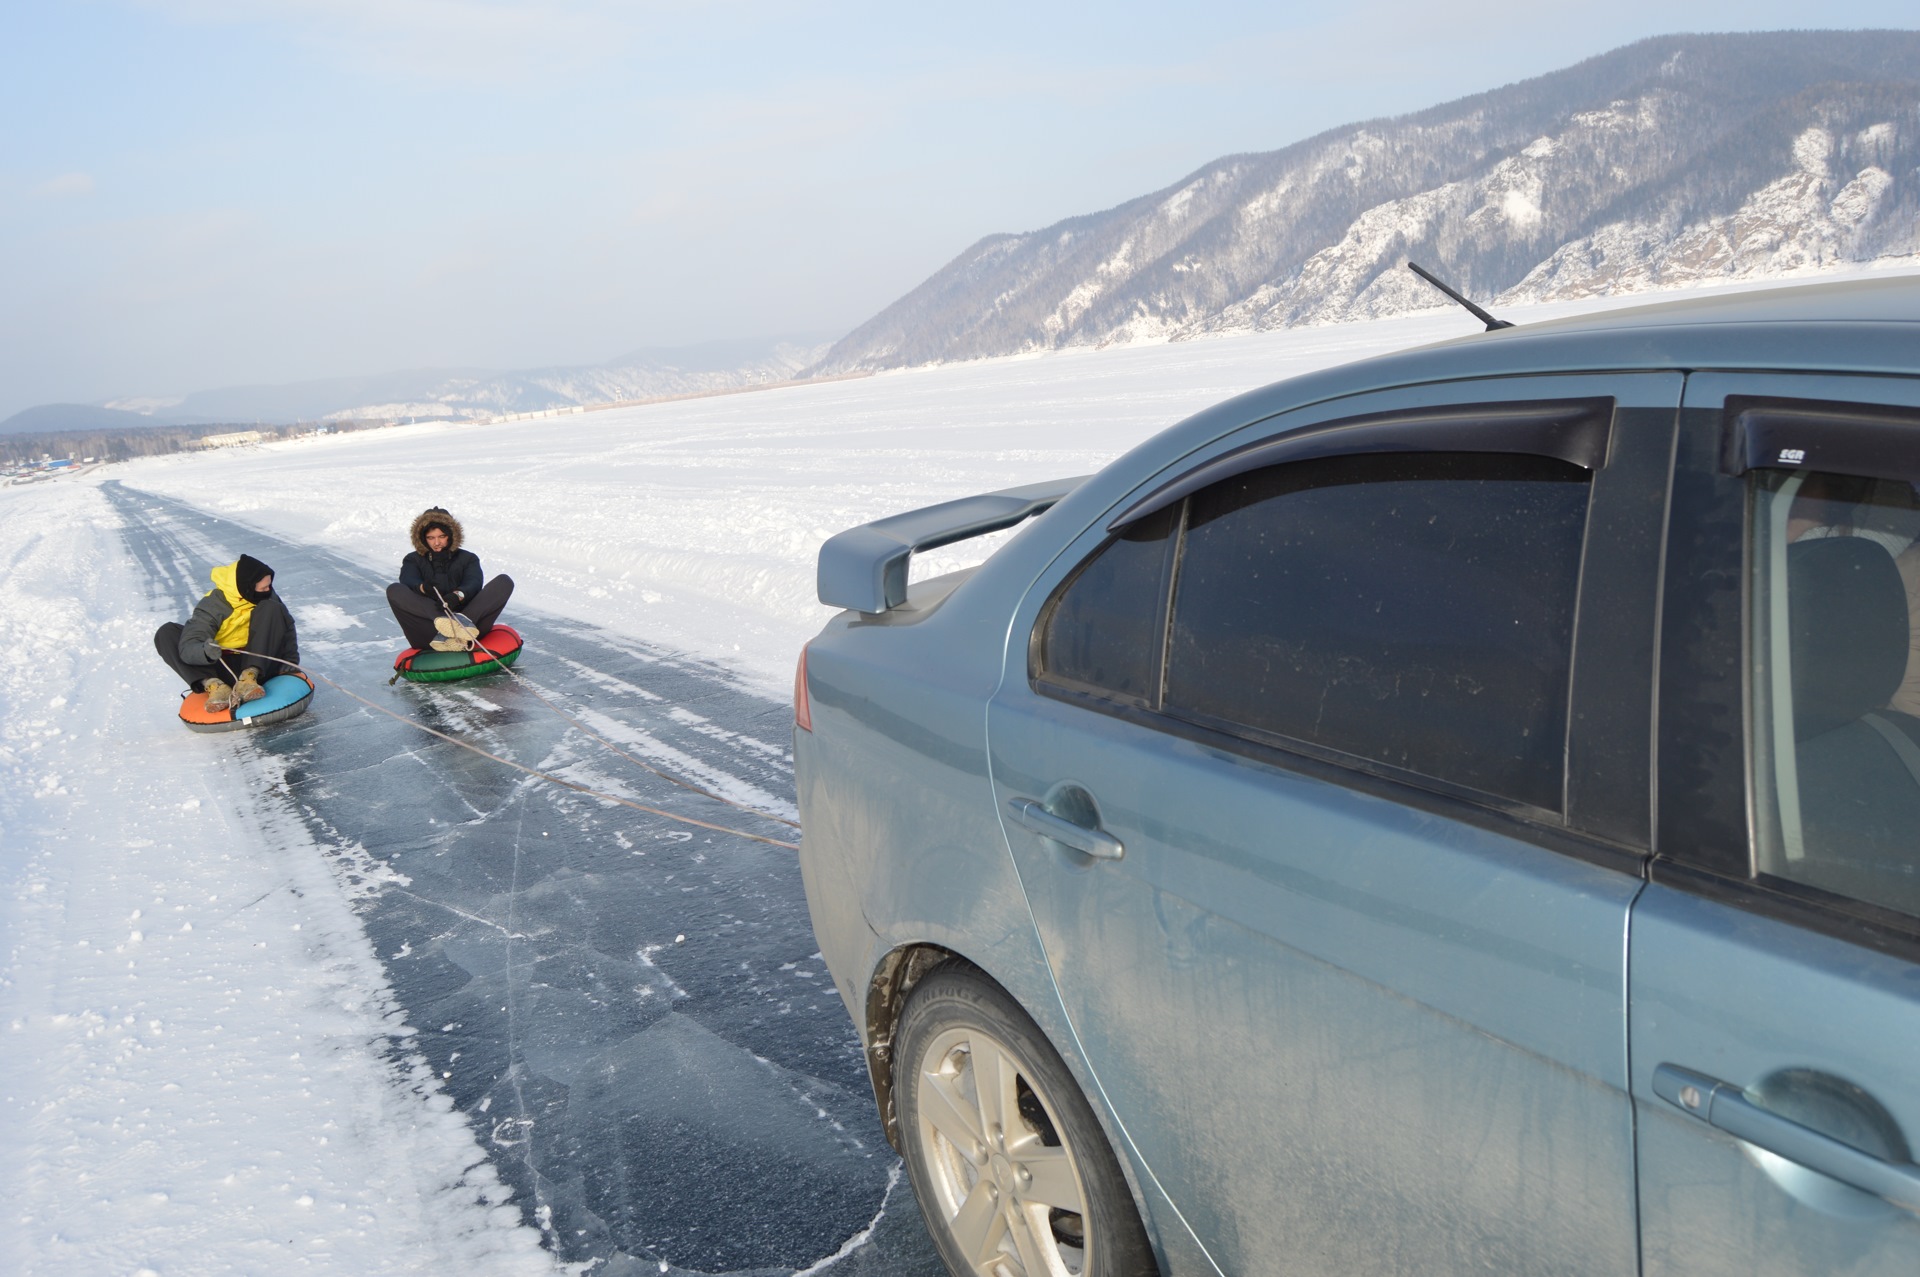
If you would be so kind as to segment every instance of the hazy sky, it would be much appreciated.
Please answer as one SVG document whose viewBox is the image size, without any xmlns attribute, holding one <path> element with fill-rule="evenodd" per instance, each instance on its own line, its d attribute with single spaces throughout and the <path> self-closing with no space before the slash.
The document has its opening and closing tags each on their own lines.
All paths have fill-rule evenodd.
<svg viewBox="0 0 1920 1277">
<path fill-rule="evenodd" d="M 1912 0 L 1625 0 L 1465 6 L 1450 15 L 1424 0 L 1349 3 L 1077 4 L 975 2 L 962 6 L 707 0 L 0 0 L 0 419 L 25 406 L 436 366 L 507 368 L 602 361 L 636 348 L 791 333 L 838 335 L 866 319 L 989 232 L 1029 230 L 1155 190 L 1224 153 L 1274 149 L 1331 126 L 1415 109 L 1545 72 L 1643 36 L 1682 30 L 1916 26 Z"/>
</svg>

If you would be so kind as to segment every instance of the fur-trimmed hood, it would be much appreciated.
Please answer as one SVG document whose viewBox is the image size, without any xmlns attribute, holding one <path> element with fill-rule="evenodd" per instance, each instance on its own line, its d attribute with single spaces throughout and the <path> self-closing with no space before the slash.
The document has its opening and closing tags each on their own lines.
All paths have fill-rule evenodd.
<svg viewBox="0 0 1920 1277">
<path fill-rule="evenodd" d="M 463 530 L 459 521 L 443 508 L 435 507 L 426 510 L 416 517 L 411 526 L 410 539 L 414 550 L 424 556 L 431 552 L 424 540 L 424 533 L 428 527 L 438 524 L 446 528 L 449 536 L 449 542 L 446 553 L 450 554 L 461 549 L 463 541 Z"/>
</svg>

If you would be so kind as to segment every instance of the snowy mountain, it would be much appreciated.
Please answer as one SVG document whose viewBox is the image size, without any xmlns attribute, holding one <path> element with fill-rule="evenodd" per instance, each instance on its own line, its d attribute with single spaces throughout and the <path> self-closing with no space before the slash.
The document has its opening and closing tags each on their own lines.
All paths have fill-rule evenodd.
<svg viewBox="0 0 1920 1277">
<path fill-rule="evenodd" d="M 679 348 L 640 350 L 605 364 L 505 372 L 465 369 L 430 369 L 282 385 L 228 387 L 169 399 L 142 398 L 110 401 L 105 408 L 142 414 L 157 422 L 284 422 L 357 419 L 471 419 L 579 405 L 637 401 L 763 385 L 791 379 L 826 352 L 827 343 L 809 337 L 769 341 L 724 341 Z"/>
<path fill-rule="evenodd" d="M 150 416 L 122 407 L 106 407 L 82 404 L 46 404 L 26 409 L 0 421 L 0 435 L 97 430 L 126 430 L 157 424 Z"/>
<path fill-rule="evenodd" d="M 1340 128 L 1273 153 L 1227 156 L 1155 194 L 1027 234 L 989 236 L 839 343 L 811 372 L 835 373 L 1044 350 L 1383 317 L 1444 303 L 1402 265 L 1412 257 L 1473 296 L 1511 304 L 1739 280 L 1844 266 L 1920 253 L 1920 31 L 1673 36 L 1642 41 L 1549 75 L 1403 117 Z"/>
</svg>

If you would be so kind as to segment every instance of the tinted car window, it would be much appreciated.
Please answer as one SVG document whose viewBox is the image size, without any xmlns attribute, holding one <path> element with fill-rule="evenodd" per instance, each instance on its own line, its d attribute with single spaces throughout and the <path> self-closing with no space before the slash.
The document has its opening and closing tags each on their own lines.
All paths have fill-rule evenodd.
<svg viewBox="0 0 1920 1277">
<path fill-rule="evenodd" d="M 1589 487 L 1587 471 L 1564 462 L 1531 456 L 1441 453 L 1341 457 L 1280 466 L 1231 479 L 1192 496 L 1176 575 L 1164 694 L 1167 711 L 1299 741 L 1543 808 L 1561 808 L 1571 635 Z"/>
<path fill-rule="evenodd" d="M 1759 872 L 1912 914 L 1920 914 L 1920 671 L 1914 642 L 1920 610 L 1920 505 L 1908 483 L 1814 472 L 1763 472 L 1754 476 L 1752 610 L 1755 786 L 1761 816 L 1756 845 Z"/>
<path fill-rule="evenodd" d="M 1136 702 L 1151 703 L 1156 697 L 1167 563 L 1174 510 L 1170 509 L 1144 520 L 1105 544 L 1066 582 L 1051 603 L 1041 629 L 1040 672 L 1051 681 Z"/>
</svg>

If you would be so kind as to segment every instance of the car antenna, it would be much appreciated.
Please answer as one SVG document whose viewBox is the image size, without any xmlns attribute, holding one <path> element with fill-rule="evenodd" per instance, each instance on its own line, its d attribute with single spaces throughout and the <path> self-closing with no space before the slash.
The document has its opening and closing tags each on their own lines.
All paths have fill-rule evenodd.
<svg viewBox="0 0 1920 1277">
<path fill-rule="evenodd" d="M 1513 322 L 1498 319 L 1418 264 L 1410 260 L 1406 263 L 1410 269 L 1466 309 L 1485 324 L 1487 332 L 1514 327 Z"/>
</svg>

